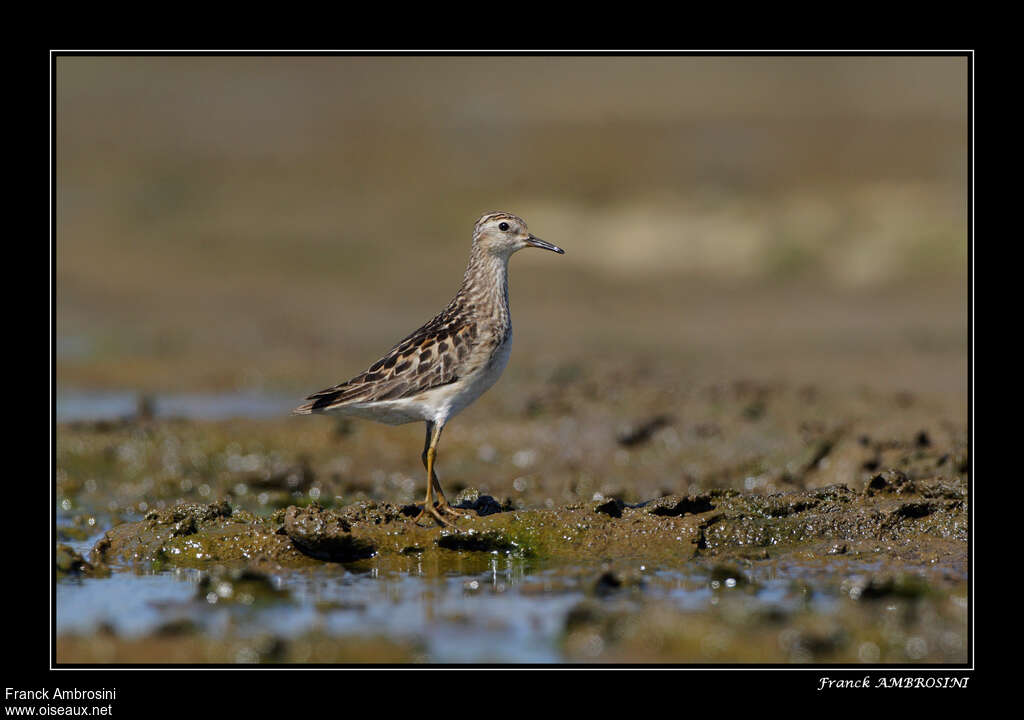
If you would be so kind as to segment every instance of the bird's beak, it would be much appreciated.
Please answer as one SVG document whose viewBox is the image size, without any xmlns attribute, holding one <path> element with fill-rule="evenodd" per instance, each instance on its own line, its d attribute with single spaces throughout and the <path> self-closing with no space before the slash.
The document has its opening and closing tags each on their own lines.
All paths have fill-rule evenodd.
<svg viewBox="0 0 1024 720">
<path fill-rule="evenodd" d="M 564 250 L 552 244 L 542 240 L 529 233 L 526 243 L 530 246 L 552 251 L 560 254 L 564 254 Z"/>
</svg>

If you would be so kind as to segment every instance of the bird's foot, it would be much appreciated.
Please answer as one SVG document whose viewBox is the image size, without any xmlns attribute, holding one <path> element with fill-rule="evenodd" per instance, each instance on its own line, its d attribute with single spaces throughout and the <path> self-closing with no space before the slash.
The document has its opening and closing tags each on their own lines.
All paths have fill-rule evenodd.
<svg viewBox="0 0 1024 720">
<path fill-rule="evenodd" d="M 467 518 L 471 516 L 466 513 L 461 512 L 453 508 L 446 500 L 442 500 L 436 507 L 439 512 L 447 514 L 457 518 Z"/>
<path fill-rule="evenodd" d="M 421 511 L 413 520 L 415 524 L 420 526 L 420 520 L 429 515 L 428 519 L 432 518 L 441 525 L 447 527 L 455 527 L 453 523 L 444 518 L 441 514 L 438 507 L 429 503 L 425 503 Z"/>
</svg>

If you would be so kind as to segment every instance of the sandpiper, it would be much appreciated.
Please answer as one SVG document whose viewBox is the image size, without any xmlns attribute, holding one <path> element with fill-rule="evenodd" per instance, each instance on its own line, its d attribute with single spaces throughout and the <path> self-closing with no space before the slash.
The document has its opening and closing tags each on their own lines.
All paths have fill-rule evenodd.
<svg viewBox="0 0 1024 720">
<path fill-rule="evenodd" d="M 331 413 L 359 417 L 394 425 L 417 421 L 426 422 L 426 434 L 422 460 L 426 470 L 426 495 L 421 512 L 413 520 L 418 523 L 427 514 L 443 525 L 452 525 L 444 516 L 463 516 L 448 504 L 434 469 L 437 447 L 447 421 L 471 404 L 497 381 L 508 362 L 512 339 L 507 277 L 509 256 L 525 247 L 535 247 L 563 254 L 564 250 L 529 233 L 525 221 L 511 213 L 493 212 L 482 215 L 474 226 L 470 257 L 461 288 L 443 312 L 395 344 L 381 359 L 352 379 L 308 396 L 308 402 L 292 411 L 296 414 Z"/>
</svg>

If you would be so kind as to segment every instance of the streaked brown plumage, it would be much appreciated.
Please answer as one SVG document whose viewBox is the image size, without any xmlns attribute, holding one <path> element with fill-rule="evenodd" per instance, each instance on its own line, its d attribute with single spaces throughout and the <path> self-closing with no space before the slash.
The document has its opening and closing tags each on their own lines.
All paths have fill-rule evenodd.
<svg viewBox="0 0 1024 720">
<path fill-rule="evenodd" d="M 382 358 L 354 378 L 307 396 L 308 402 L 292 411 L 297 414 L 328 413 L 346 414 L 392 424 L 421 420 L 427 422 L 427 436 L 423 459 L 428 471 L 428 490 L 423 512 L 448 525 L 439 512 L 458 515 L 446 502 L 433 470 L 433 455 L 445 422 L 471 403 L 497 380 L 507 363 L 512 334 L 508 295 L 507 268 L 509 257 L 519 249 L 532 246 L 563 253 L 561 249 L 526 232 L 526 223 L 515 215 L 500 212 L 484 214 L 475 224 L 471 254 L 461 287 L 446 309 L 394 345 Z M 435 488 L 440 498 L 435 508 L 431 496 Z"/>
<path fill-rule="evenodd" d="M 495 315 L 501 325 L 501 315 L 480 298 L 473 300 L 465 284 L 446 309 L 392 347 L 384 356 L 362 373 L 345 382 L 310 395 L 307 399 L 312 401 L 295 410 L 328 411 L 346 403 L 401 399 L 418 395 L 425 391 L 456 381 L 460 375 L 473 369 L 463 364 L 469 359 L 471 349 L 484 342 L 497 348 L 495 334 L 479 328 Z M 509 325 L 506 312 L 504 328 L 495 327 L 503 338 Z"/>
</svg>

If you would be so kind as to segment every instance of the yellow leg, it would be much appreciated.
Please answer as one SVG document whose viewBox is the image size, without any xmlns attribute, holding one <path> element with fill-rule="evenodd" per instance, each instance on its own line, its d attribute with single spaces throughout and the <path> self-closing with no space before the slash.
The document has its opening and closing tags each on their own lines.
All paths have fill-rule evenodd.
<svg viewBox="0 0 1024 720">
<path fill-rule="evenodd" d="M 470 517 L 466 514 L 456 510 L 449 504 L 442 489 L 438 478 L 434 469 L 434 461 L 433 457 L 436 457 L 436 446 L 440 436 L 441 428 L 437 430 L 433 446 L 434 453 L 432 457 L 431 454 L 430 442 L 432 433 L 432 426 L 428 424 L 427 438 L 428 447 L 424 452 L 423 461 L 430 477 L 430 482 L 437 497 L 437 508 L 439 512 L 447 514 L 457 518 L 462 517 Z"/>
<path fill-rule="evenodd" d="M 437 509 L 441 512 L 453 516 L 457 518 L 462 517 L 469 517 L 466 513 L 460 512 L 454 509 L 447 501 L 436 475 L 432 473 L 431 481 L 435 492 L 438 496 Z"/>
<path fill-rule="evenodd" d="M 422 456 L 422 460 L 427 473 L 427 490 L 423 508 L 413 521 L 418 523 L 427 513 L 443 525 L 451 527 L 451 523 L 440 514 L 445 513 L 457 517 L 464 516 L 452 508 L 447 501 L 434 470 L 434 464 L 436 457 L 436 450 L 443 426 L 432 422 L 427 422 L 425 446 Z M 437 504 L 435 506 L 433 494 L 436 490 L 438 498 Z"/>
</svg>

